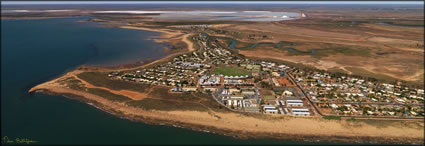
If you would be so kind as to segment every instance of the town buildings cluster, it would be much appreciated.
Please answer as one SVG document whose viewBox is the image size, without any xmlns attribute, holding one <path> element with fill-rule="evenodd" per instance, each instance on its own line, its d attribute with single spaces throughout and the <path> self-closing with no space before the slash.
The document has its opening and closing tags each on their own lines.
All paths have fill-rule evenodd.
<svg viewBox="0 0 425 146">
<path fill-rule="evenodd" d="M 112 72 L 108 75 L 112 78 L 155 85 L 171 86 L 170 94 L 179 94 L 176 92 L 201 92 L 212 95 L 219 103 L 234 111 L 247 112 L 258 112 L 270 114 L 283 114 L 300 116 L 329 115 L 362 116 L 424 117 L 424 89 L 414 89 L 403 86 L 369 81 L 348 76 L 332 76 L 326 73 L 312 71 L 308 72 L 281 64 L 272 62 L 247 59 L 234 54 L 220 45 L 216 38 L 211 37 L 204 33 L 199 33 L 191 38 L 194 42 L 198 49 L 188 54 L 180 55 L 165 63 L 156 65 L 152 67 L 131 72 Z M 220 66 L 231 66 L 249 71 L 249 74 L 235 76 L 212 73 L 214 69 Z"/>
<path fill-rule="evenodd" d="M 424 116 L 424 90 L 409 88 L 400 84 L 401 83 L 395 84 L 382 83 L 378 81 L 366 81 L 363 79 L 347 76 L 331 77 L 328 73 L 312 72 L 306 72 L 298 70 L 294 70 L 292 73 L 295 77 L 299 85 L 305 90 L 307 94 L 312 100 L 316 104 L 327 114 L 344 115 L 385 116 L 402 116 L 407 117 Z"/>
</svg>

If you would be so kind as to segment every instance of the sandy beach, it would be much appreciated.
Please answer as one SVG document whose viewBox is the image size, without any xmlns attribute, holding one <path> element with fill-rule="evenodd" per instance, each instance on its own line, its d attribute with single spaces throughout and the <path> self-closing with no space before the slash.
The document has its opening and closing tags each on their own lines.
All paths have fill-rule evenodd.
<svg viewBox="0 0 425 146">
<path fill-rule="evenodd" d="M 46 93 L 57 94 L 75 97 L 79 100 L 86 102 L 92 103 L 103 110 L 118 116 L 127 118 L 138 121 L 156 124 L 163 124 L 176 125 L 188 128 L 205 131 L 206 130 L 221 134 L 229 135 L 242 138 L 260 138 L 291 139 L 313 141 L 323 141 L 363 143 L 365 141 L 369 142 L 390 143 L 423 143 L 424 134 L 423 123 L 418 125 L 418 121 L 414 122 L 402 121 L 389 125 L 380 124 L 374 125 L 368 124 L 361 122 L 351 122 L 343 120 L 326 120 L 319 117 L 297 117 L 278 115 L 274 115 L 267 118 L 261 118 L 245 115 L 238 113 L 226 112 L 224 113 L 220 112 L 180 111 L 165 111 L 145 110 L 125 105 L 125 104 L 111 101 L 99 96 L 85 92 L 71 89 L 57 83 L 58 80 L 78 74 L 84 71 L 78 69 L 64 75 L 61 77 L 36 86 L 28 91 L 30 92 L 39 91 L 45 91 Z M 119 94 L 127 94 L 124 91 Z M 140 92 L 135 94 L 143 95 Z"/>
<path fill-rule="evenodd" d="M 146 67 L 158 63 L 165 61 L 180 54 L 194 51 L 193 45 L 188 38 L 191 34 L 184 34 L 177 32 L 170 32 L 166 30 L 155 30 L 147 28 L 126 26 L 120 28 L 134 29 L 138 29 L 161 32 L 161 37 L 170 38 L 180 35 L 179 39 L 187 44 L 189 50 L 172 54 L 164 58 L 139 66 L 131 68 L 110 69 L 99 67 L 81 67 L 73 71 L 69 72 L 58 78 L 38 85 L 30 89 L 29 92 L 41 91 L 45 93 L 62 95 L 88 103 L 114 115 L 132 120 L 146 123 L 174 125 L 181 127 L 202 131 L 208 131 L 220 134 L 233 136 L 240 138 L 266 138 L 287 140 L 317 142 L 318 141 L 360 143 L 406 144 L 423 144 L 424 134 L 424 126 L 423 121 L 400 121 L 389 124 L 381 124 L 376 119 L 369 123 L 357 121 L 335 120 L 326 120 L 320 117 L 297 117 L 282 115 L 253 116 L 232 112 L 216 112 L 212 111 L 206 112 L 182 110 L 167 111 L 147 110 L 126 105 L 127 104 L 111 101 L 102 97 L 87 92 L 71 89 L 57 82 L 68 77 L 73 77 L 81 81 L 87 88 L 96 88 L 106 90 L 112 93 L 130 97 L 134 100 L 142 100 L 146 97 L 147 93 L 143 93 L 125 90 L 113 90 L 103 87 L 95 86 L 80 79 L 75 75 L 89 71 L 119 71 Z"/>
<path fill-rule="evenodd" d="M 187 44 L 189 52 L 194 51 L 193 44 L 188 38 L 188 37 L 193 34 L 185 34 L 181 32 L 173 32 L 168 30 L 160 29 L 152 29 L 144 27 L 125 26 L 124 26 L 119 27 L 121 28 L 130 29 L 142 30 L 151 31 L 159 32 L 161 33 L 161 37 L 165 40 L 154 40 L 157 42 L 166 42 L 171 40 L 169 39 L 182 39 L 180 40 Z"/>
<path fill-rule="evenodd" d="M 195 47 L 194 49 L 193 44 L 188 38 L 189 36 L 194 35 L 189 33 L 185 34 L 181 32 L 172 32 L 167 30 L 159 29 L 152 29 L 143 27 L 125 26 L 121 26 L 120 28 L 130 29 L 143 30 L 149 31 L 160 32 L 162 40 L 154 39 L 154 41 L 159 42 L 165 42 L 180 41 L 186 43 L 187 47 L 187 51 L 180 51 L 172 53 L 160 59 L 150 61 L 145 63 L 138 62 L 133 64 L 122 65 L 113 67 L 96 66 L 85 67 L 87 66 L 80 66 L 80 68 L 90 68 L 90 70 L 93 70 L 102 72 L 119 71 L 136 69 L 145 67 L 162 62 L 166 61 L 170 59 L 179 55 L 194 51 L 195 51 Z"/>
<path fill-rule="evenodd" d="M 161 32 L 161 37 L 166 38 L 170 38 L 183 34 L 180 32 L 173 32 L 163 29 L 152 29 L 144 27 L 127 26 L 122 26 L 119 28 L 132 29 L 141 30 L 150 31 Z"/>
<path fill-rule="evenodd" d="M 188 41 L 188 37 L 192 34 L 186 34 L 182 36 L 182 41 L 185 42 L 188 46 L 189 53 L 190 52 L 195 51 L 195 47 L 194 49 L 193 44 L 189 39 Z"/>
</svg>

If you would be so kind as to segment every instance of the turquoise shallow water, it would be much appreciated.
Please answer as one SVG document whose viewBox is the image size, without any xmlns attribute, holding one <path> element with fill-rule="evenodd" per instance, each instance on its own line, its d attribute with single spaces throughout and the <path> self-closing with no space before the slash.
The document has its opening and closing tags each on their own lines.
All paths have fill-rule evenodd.
<svg viewBox="0 0 425 146">
<path fill-rule="evenodd" d="M 39 144 L 303 144 L 298 142 L 271 140 L 247 140 L 235 139 L 231 137 L 169 126 L 153 125 L 133 122 L 113 116 L 87 104 L 60 96 L 55 96 L 38 93 L 31 95 L 27 93 L 28 89 L 40 82 L 46 81 L 62 74 L 82 64 L 97 65 L 112 65 L 130 63 L 139 59 L 143 60 L 149 57 L 154 59 L 167 55 L 160 48 L 164 46 L 145 39 L 159 34 L 145 31 L 102 27 L 94 23 L 84 23 L 78 21 L 86 19 L 85 17 L 48 19 L 38 20 L 2 20 L 1 27 L 1 92 L 1 136 L 7 136 L 11 139 L 20 138 L 27 138 L 35 141 Z"/>
</svg>

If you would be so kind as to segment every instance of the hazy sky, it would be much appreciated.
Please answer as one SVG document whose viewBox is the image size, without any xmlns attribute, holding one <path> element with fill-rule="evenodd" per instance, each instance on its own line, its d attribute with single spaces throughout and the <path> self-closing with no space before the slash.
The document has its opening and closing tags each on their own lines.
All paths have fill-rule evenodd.
<svg viewBox="0 0 425 146">
<path fill-rule="evenodd" d="M 405 4 L 424 5 L 424 1 L 257 1 L 259 2 L 251 1 L 2 1 L 1 3 L 2 5 L 15 4 L 32 4 L 30 5 L 39 4 L 146 4 L 150 3 L 154 4 L 169 3 L 220 3 L 241 3 L 245 4 L 250 3 L 250 4 L 263 3 L 267 3 L 274 4 L 272 3 L 289 4 Z"/>
</svg>

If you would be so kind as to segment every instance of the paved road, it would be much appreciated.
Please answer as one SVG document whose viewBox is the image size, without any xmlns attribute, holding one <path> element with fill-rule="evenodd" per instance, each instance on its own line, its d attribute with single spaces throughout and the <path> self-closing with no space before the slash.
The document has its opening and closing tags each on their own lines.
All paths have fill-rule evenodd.
<svg viewBox="0 0 425 146">
<path fill-rule="evenodd" d="M 292 76 L 291 74 L 287 73 L 287 74 L 292 81 L 294 83 L 295 83 L 296 86 L 302 91 L 303 95 L 307 98 L 310 103 L 310 105 L 314 107 L 315 111 L 316 114 L 317 112 L 320 116 L 324 116 L 316 106 L 306 94 L 305 92 L 298 84 Z"/>
<path fill-rule="evenodd" d="M 371 103 L 363 102 L 359 103 L 361 102 L 343 102 L 339 103 L 335 102 L 314 102 L 317 103 L 321 104 L 325 103 L 329 103 L 342 104 L 373 104 L 388 105 L 404 105 L 406 104 L 394 103 L 378 102 Z M 407 104 L 409 105 L 424 106 L 425 106 L 425 105 L 421 104 Z"/>
<path fill-rule="evenodd" d="M 422 117 L 413 117 L 409 118 L 405 117 L 377 117 L 361 116 L 350 116 L 340 115 L 336 115 L 334 116 L 347 117 L 355 117 L 357 119 L 385 119 L 402 120 L 424 120 L 424 118 Z M 307 95 L 305 94 L 304 90 L 300 87 L 292 76 L 288 73 L 287 73 L 289 77 L 296 85 L 301 90 L 304 95 L 315 109 L 317 113 L 322 116 L 328 116 L 323 114 L 320 111 Z"/>
<path fill-rule="evenodd" d="M 216 98 L 216 95 L 212 94 L 211 94 L 213 99 L 215 99 L 219 104 L 223 106 L 229 110 L 236 112 L 243 112 L 241 111 L 240 111 L 232 109 L 229 107 L 225 105 Z"/>
<path fill-rule="evenodd" d="M 399 117 L 383 116 L 373 116 L 375 117 L 369 116 L 356 116 L 340 115 L 336 115 L 334 116 L 347 117 L 354 117 L 356 119 L 377 119 L 392 120 L 424 120 L 424 117 Z"/>
</svg>

